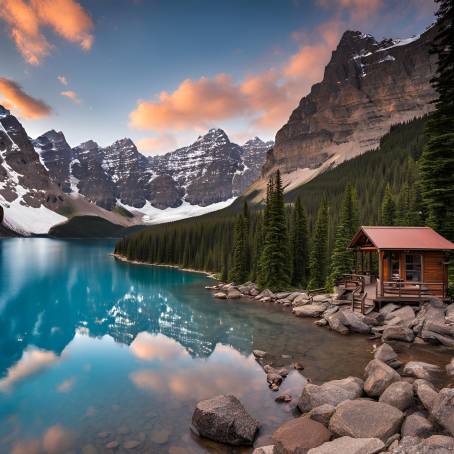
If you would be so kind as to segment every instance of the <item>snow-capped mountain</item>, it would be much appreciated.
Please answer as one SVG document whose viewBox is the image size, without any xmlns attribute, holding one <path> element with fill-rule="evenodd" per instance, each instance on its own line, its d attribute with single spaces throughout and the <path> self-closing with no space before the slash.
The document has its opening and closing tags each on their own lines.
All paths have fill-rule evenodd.
<svg viewBox="0 0 454 454">
<path fill-rule="evenodd" d="M 107 147 L 101 147 L 91 139 L 71 149 L 63 133 L 51 130 L 33 140 L 29 138 L 18 120 L 5 109 L 0 109 L 0 203 L 4 210 L 4 223 L 21 232 L 46 233 L 52 225 L 67 220 L 58 211 L 70 216 L 81 212 L 101 216 L 115 222 L 128 225 L 145 222 L 162 222 L 205 213 L 226 206 L 251 182 L 260 176 L 260 169 L 265 159 L 266 151 L 273 144 L 256 138 L 248 142 L 242 147 L 231 142 L 223 130 L 213 129 L 190 145 L 162 156 L 146 157 L 139 152 L 131 139 L 124 138 Z M 118 207 L 126 208 L 130 213 L 127 220 L 118 219 Z M 35 218 L 39 215 L 41 220 L 35 229 Z M 33 210 L 39 210 L 35 216 Z"/>
</svg>

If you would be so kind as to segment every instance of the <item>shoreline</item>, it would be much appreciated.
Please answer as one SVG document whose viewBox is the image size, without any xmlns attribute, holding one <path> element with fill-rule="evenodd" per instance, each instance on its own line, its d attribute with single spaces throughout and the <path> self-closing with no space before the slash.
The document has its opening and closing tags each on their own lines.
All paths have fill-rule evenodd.
<svg viewBox="0 0 454 454">
<path fill-rule="evenodd" d="M 198 270 L 194 269 L 187 268 L 183 268 L 177 265 L 164 264 L 154 263 L 142 262 L 134 260 L 129 260 L 124 256 L 117 254 L 113 253 L 109 253 L 109 255 L 120 261 L 136 265 L 140 265 L 156 267 L 170 268 L 185 272 L 189 272 L 193 273 L 202 274 L 214 280 L 219 281 L 215 276 L 215 274 L 207 271 Z"/>
</svg>

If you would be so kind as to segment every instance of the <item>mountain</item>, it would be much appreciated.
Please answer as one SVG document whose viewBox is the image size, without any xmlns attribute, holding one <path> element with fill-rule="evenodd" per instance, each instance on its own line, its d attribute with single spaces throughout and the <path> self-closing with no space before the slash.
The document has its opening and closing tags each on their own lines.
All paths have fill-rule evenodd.
<svg viewBox="0 0 454 454">
<path fill-rule="evenodd" d="M 195 205 L 205 206 L 215 203 L 221 202 L 241 194 L 245 188 L 260 176 L 260 170 L 265 158 L 266 151 L 272 146 L 272 142 L 264 142 L 257 138 L 245 143 L 243 147 L 231 142 L 225 132 L 221 129 L 210 129 L 207 134 L 201 136 L 192 144 L 161 156 L 150 157 L 150 165 L 158 175 L 169 175 L 176 181 L 184 196 L 184 200 Z"/>
<path fill-rule="evenodd" d="M 389 131 L 391 126 L 423 115 L 433 109 L 431 102 L 436 96 L 430 81 L 436 71 L 436 56 L 430 53 L 431 43 L 437 32 L 437 26 L 433 26 L 419 36 L 403 40 L 384 40 L 378 43 L 372 36 L 356 31 L 345 31 L 325 70 L 323 80 L 313 86 L 309 94 L 303 98 L 286 123 L 277 133 L 274 147 L 268 154 L 262 171 L 265 176 L 277 168 L 287 174 L 286 181 L 293 187 L 307 181 L 323 170 L 378 146 L 382 136 Z"/>
<path fill-rule="evenodd" d="M 53 229 L 54 233 L 64 231 L 66 235 L 74 231 L 79 237 L 84 220 L 97 215 L 109 222 L 93 224 L 102 226 L 112 224 L 122 227 L 129 227 L 137 224 L 161 222 L 201 214 L 224 207 L 246 187 L 260 175 L 260 169 L 265 159 L 266 151 L 273 144 L 256 138 L 248 142 L 242 147 L 231 142 L 222 129 L 213 129 L 190 145 L 162 156 L 146 157 L 139 152 L 130 138 L 121 139 L 106 147 L 101 147 L 91 139 L 71 149 L 62 131 L 51 130 L 34 139 L 30 139 L 19 121 L 7 109 L 0 108 L 0 203 L 5 213 L 3 224 L 20 233 L 47 233 L 54 224 L 66 222 L 68 217 L 75 219 L 65 224 L 64 229 Z"/>
</svg>

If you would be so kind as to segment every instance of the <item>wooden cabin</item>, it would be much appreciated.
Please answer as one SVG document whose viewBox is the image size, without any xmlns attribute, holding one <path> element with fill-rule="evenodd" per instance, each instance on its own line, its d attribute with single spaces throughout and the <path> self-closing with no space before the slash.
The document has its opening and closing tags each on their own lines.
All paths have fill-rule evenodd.
<svg viewBox="0 0 454 454">
<path fill-rule="evenodd" d="M 353 276 L 360 276 L 363 288 L 363 293 L 368 295 L 369 306 L 380 306 L 385 302 L 393 302 L 407 304 L 418 303 L 435 297 L 446 301 L 448 286 L 448 260 L 447 253 L 454 250 L 454 243 L 443 237 L 429 227 L 396 227 L 362 226 L 353 238 L 349 246 L 355 255 L 356 267 Z"/>
</svg>

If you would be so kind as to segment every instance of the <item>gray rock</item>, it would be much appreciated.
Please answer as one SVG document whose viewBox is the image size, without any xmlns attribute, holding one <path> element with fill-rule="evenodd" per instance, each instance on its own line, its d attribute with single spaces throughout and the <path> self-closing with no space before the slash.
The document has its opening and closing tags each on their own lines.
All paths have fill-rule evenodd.
<svg viewBox="0 0 454 454">
<path fill-rule="evenodd" d="M 415 336 L 412 330 L 408 328 L 402 326 L 396 325 L 398 326 L 386 326 L 383 332 L 383 341 L 395 340 L 407 342 L 412 342 Z"/>
<path fill-rule="evenodd" d="M 227 297 L 226 293 L 222 292 L 217 292 L 213 294 L 214 297 L 220 299 L 226 299 Z"/>
<path fill-rule="evenodd" d="M 279 292 L 274 295 L 276 299 L 285 299 L 292 293 L 290 292 Z"/>
<path fill-rule="evenodd" d="M 331 298 L 330 295 L 314 295 L 312 299 L 312 300 L 314 303 L 321 302 L 329 302 Z"/>
<path fill-rule="evenodd" d="M 318 326 L 327 326 L 328 324 L 327 320 L 323 318 L 322 319 L 315 321 L 314 324 Z"/>
<path fill-rule="evenodd" d="M 319 422 L 327 427 L 329 424 L 330 419 L 335 410 L 334 406 L 329 404 L 325 404 L 318 407 L 313 408 L 307 415 L 308 415 L 308 417 L 318 422 Z"/>
<path fill-rule="evenodd" d="M 398 355 L 390 345 L 384 342 L 380 347 L 377 348 L 374 354 L 374 358 L 382 361 L 391 367 L 394 368 L 400 367 L 402 363 L 398 359 Z"/>
<path fill-rule="evenodd" d="M 329 381 L 321 385 L 317 385 L 308 383 L 304 386 L 301 396 L 298 403 L 298 407 L 302 413 L 308 412 L 315 408 L 325 404 L 331 405 L 335 407 L 340 403 L 346 400 L 355 399 L 361 396 L 363 388 L 363 381 L 356 377 L 349 377 L 345 379 Z"/>
<path fill-rule="evenodd" d="M 453 303 L 449 305 L 448 305 L 446 309 L 445 318 L 446 322 L 454 324 L 454 303 Z"/>
<path fill-rule="evenodd" d="M 416 316 L 414 311 L 412 307 L 408 306 L 405 306 L 397 310 L 393 311 L 385 316 L 385 323 L 388 321 L 393 321 L 394 319 L 398 319 L 397 323 L 401 323 L 404 326 L 409 327 L 414 320 Z"/>
<path fill-rule="evenodd" d="M 370 326 L 363 322 L 359 316 L 350 310 L 348 309 L 341 312 L 341 322 L 351 330 L 351 331 L 363 334 L 368 334 L 370 331 Z"/>
<path fill-rule="evenodd" d="M 432 409 L 434 401 L 437 396 L 438 395 L 433 386 L 433 385 L 425 380 L 417 379 L 413 384 L 414 392 L 415 394 L 426 409 L 430 412 Z"/>
<path fill-rule="evenodd" d="M 349 333 L 349 329 L 344 325 L 342 321 L 342 317 L 340 312 L 336 312 L 336 313 L 329 315 L 326 319 L 328 322 L 330 329 L 344 335 Z"/>
<path fill-rule="evenodd" d="M 227 298 L 230 299 L 237 299 L 242 297 L 242 294 L 238 289 L 234 288 L 230 288 L 227 293 Z"/>
<path fill-rule="evenodd" d="M 260 350 L 253 350 L 252 353 L 253 354 L 255 358 L 264 358 L 267 354 L 267 352 Z"/>
<path fill-rule="evenodd" d="M 454 388 L 443 388 L 434 399 L 432 407 L 431 414 L 438 423 L 452 435 L 454 435 Z"/>
<path fill-rule="evenodd" d="M 252 417 L 247 412 L 241 403 L 235 396 L 229 395 L 220 395 L 213 398 L 201 401 L 197 404 L 192 417 L 192 426 L 200 436 L 208 438 L 215 441 L 232 445 L 252 445 L 259 427 L 259 423 Z"/>
<path fill-rule="evenodd" d="M 323 444 L 318 447 L 309 450 L 307 454 L 375 454 L 381 452 L 385 446 L 383 442 L 377 438 L 353 438 L 348 436 L 344 436 Z"/>
<path fill-rule="evenodd" d="M 454 450 L 454 440 L 453 438 L 441 435 L 435 435 L 422 440 L 417 437 L 403 437 L 399 445 L 391 450 L 387 452 L 391 454 L 451 454 Z"/>
<path fill-rule="evenodd" d="M 420 413 L 413 413 L 405 418 L 401 429 L 401 433 L 402 437 L 408 436 L 412 436 L 422 438 L 427 438 L 432 434 L 434 429 L 432 423 Z"/>
<path fill-rule="evenodd" d="M 339 310 L 339 307 L 337 306 L 330 306 L 323 314 L 323 318 L 325 319 Z"/>
<path fill-rule="evenodd" d="M 411 376 L 419 379 L 430 380 L 432 375 L 432 373 L 441 371 L 440 370 L 439 366 L 428 363 L 417 361 L 411 361 L 406 363 L 403 370 L 402 374 L 406 376 Z"/>
<path fill-rule="evenodd" d="M 365 375 L 366 379 L 364 385 L 364 390 L 366 394 L 372 397 L 377 397 L 381 395 L 389 385 L 400 380 L 400 375 L 396 371 L 380 360 L 374 359 L 368 363 L 365 369 Z"/>
<path fill-rule="evenodd" d="M 328 306 L 329 305 L 322 303 L 318 304 L 310 304 L 293 308 L 293 313 L 298 317 L 320 317 L 327 308 Z"/>
<path fill-rule="evenodd" d="M 310 449 L 318 446 L 330 440 L 332 434 L 324 425 L 307 417 L 298 417 L 288 421 L 281 426 L 273 433 L 272 438 L 275 444 L 274 450 L 274 454 L 301 454 L 306 453 Z"/>
<path fill-rule="evenodd" d="M 391 312 L 395 311 L 400 308 L 400 306 L 393 303 L 389 303 L 381 308 L 379 312 L 386 318 Z"/>
<path fill-rule="evenodd" d="M 363 399 L 345 401 L 338 405 L 330 421 L 329 427 L 332 432 L 339 436 L 350 436 L 356 438 L 378 438 L 384 441 L 399 431 L 404 416 L 402 412 L 396 408 L 387 404 Z"/>
<path fill-rule="evenodd" d="M 388 386 L 380 397 L 378 401 L 394 406 L 400 410 L 404 411 L 411 407 L 414 403 L 414 393 L 412 384 L 408 383 L 404 381 L 398 381 Z"/>
<path fill-rule="evenodd" d="M 286 298 L 292 302 L 299 296 L 303 295 L 302 294 L 301 292 L 294 292 L 292 293 Z M 304 294 L 306 298 L 308 298 L 306 294 Z"/>
<path fill-rule="evenodd" d="M 265 297 L 274 298 L 274 294 L 268 289 L 264 289 L 263 291 L 258 294 L 255 298 L 257 300 L 259 300 Z"/>
</svg>

